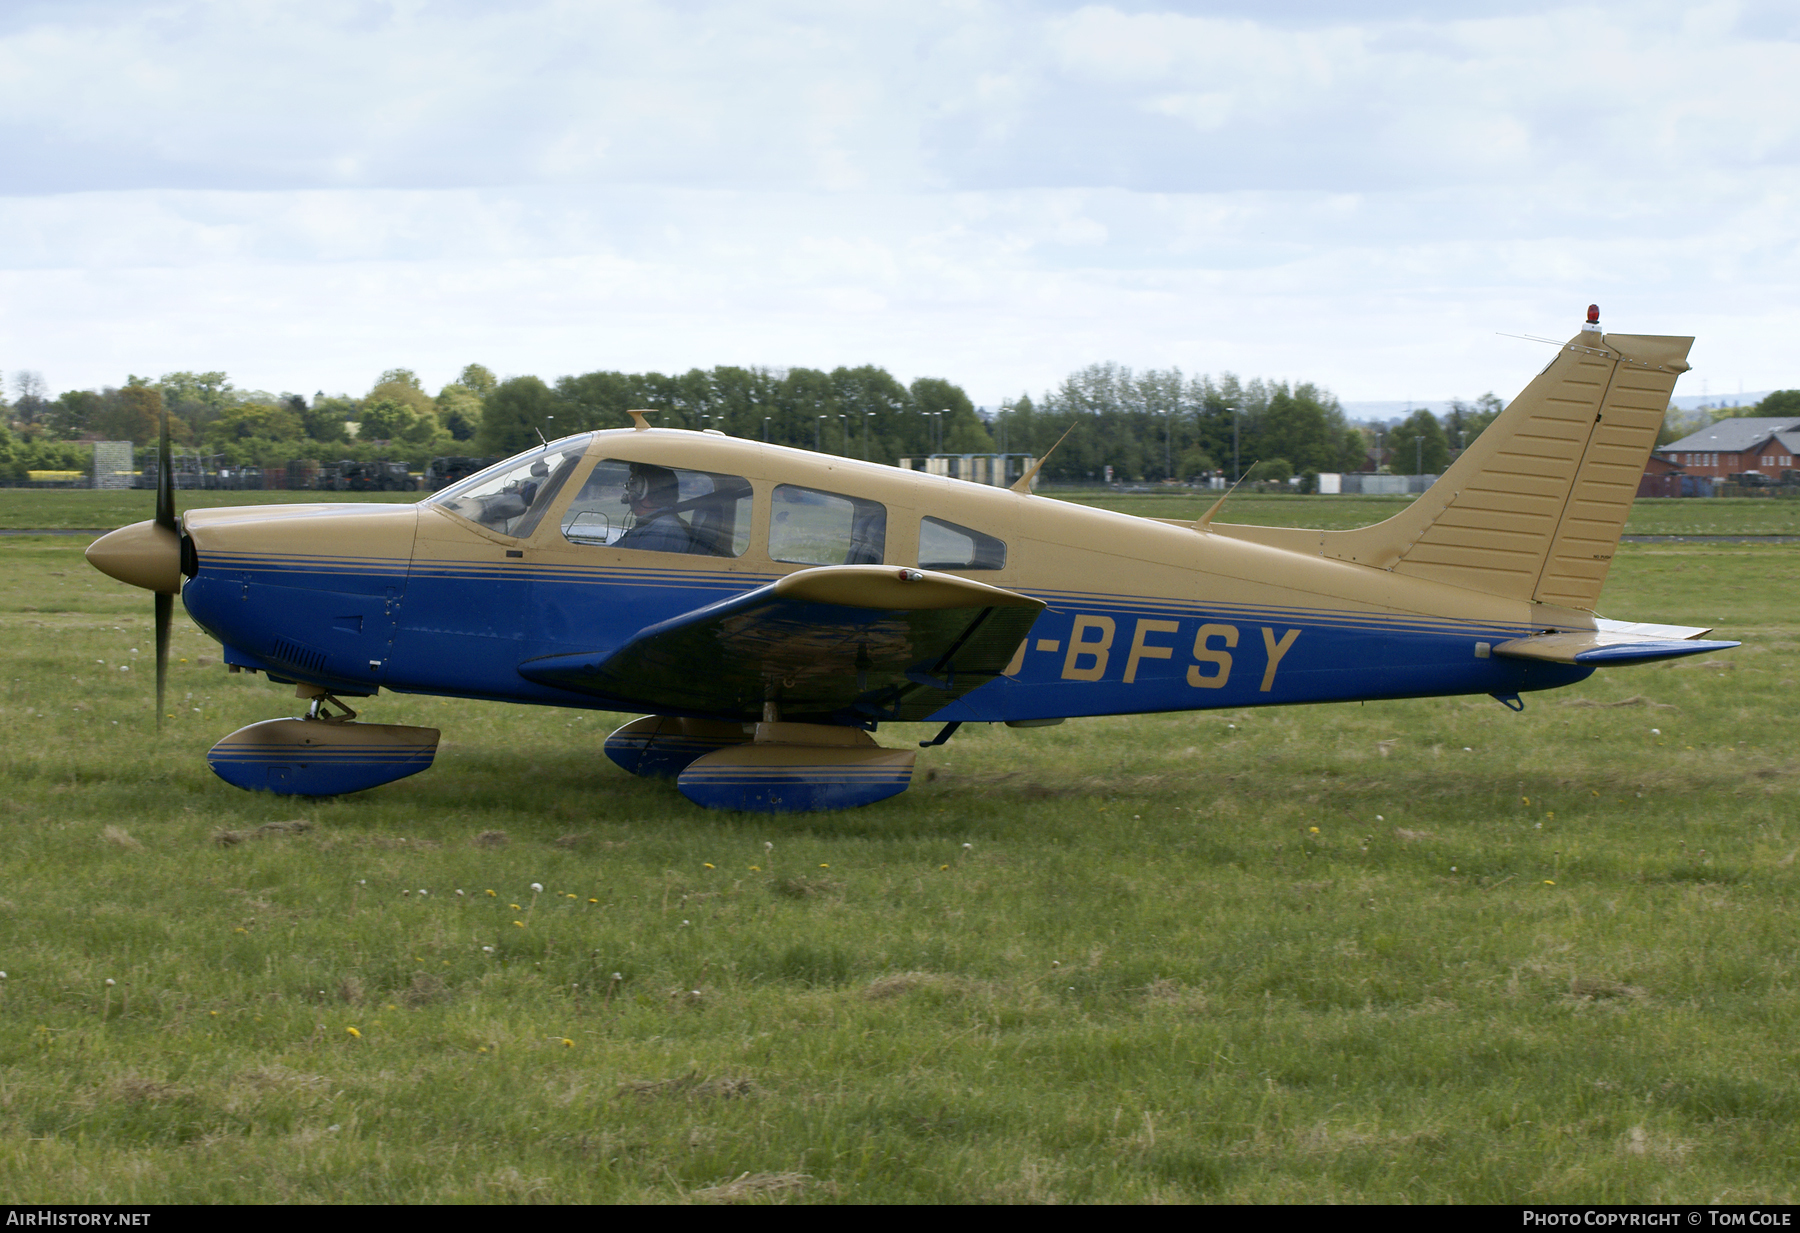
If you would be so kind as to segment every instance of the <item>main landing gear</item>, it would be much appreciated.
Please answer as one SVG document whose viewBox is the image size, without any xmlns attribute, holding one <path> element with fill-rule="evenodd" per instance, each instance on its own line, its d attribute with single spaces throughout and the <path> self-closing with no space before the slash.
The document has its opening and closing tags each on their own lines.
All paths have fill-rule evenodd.
<svg viewBox="0 0 1800 1233">
<path fill-rule="evenodd" d="M 738 723 L 656 716 L 635 720 L 612 733 L 604 744 L 607 755 L 628 772 L 645 777 L 674 778 L 681 794 L 703 807 L 754 812 L 792 812 L 849 808 L 873 803 L 904 791 L 912 781 L 917 751 L 879 747 L 867 733 L 851 727 L 778 721 L 771 705 L 764 723 Z"/>
<path fill-rule="evenodd" d="M 433 762 L 440 734 L 435 728 L 353 722 L 357 713 L 322 688 L 299 684 L 296 695 L 310 700 L 305 717 L 276 719 L 249 725 L 220 740 L 208 753 L 208 763 L 217 776 L 237 787 L 292 795 L 331 796 L 368 789 L 426 770 Z"/>
</svg>

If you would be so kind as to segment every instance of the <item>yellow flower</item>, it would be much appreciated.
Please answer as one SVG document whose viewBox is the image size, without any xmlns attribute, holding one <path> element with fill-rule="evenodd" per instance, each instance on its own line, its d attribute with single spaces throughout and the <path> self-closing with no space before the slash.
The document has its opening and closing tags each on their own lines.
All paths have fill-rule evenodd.
<svg viewBox="0 0 1800 1233">
<path fill-rule="evenodd" d="M 487 889 L 485 892 L 486 895 L 490 897 L 497 897 L 496 891 L 492 889 Z"/>
<path fill-rule="evenodd" d="M 1557 884 L 1552 880 L 1545 880 L 1544 884 L 1548 886 L 1553 886 Z"/>
<path fill-rule="evenodd" d="M 591 904 L 597 904 L 598 902 L 597 898 L 589 898 L 587 902 Z"/>
<path fill-rule="evenodd" d="M 748 867 L 749 871 L 757 872 L 761 872 L 760 866 L 752 865 Z"/>
<path fill-rule="evenodd" d="M 1319 828 L 1315 826 L 1309 828 L 1309 832 L 1313 834 L 1319 834 Z"/>
<path fill-rule="evenodd" d="M 360 1031 L 355 1026 L 350 1026 L 346 1029 L 348 1034 L 354 1038 L 360 1039 L 361 1035 Z"/>
<path fill-rule="evenodd" d="M 575 1042 L 569 1038 L 561 1038 L 562 1042 L 566 1048 L 572 1048 Z"/>
<path fill-rule="evenodd" d="M 947 864 L 942 864 L 944 865 L 940 865 L 940 871 L 946 871 L 951 867 Z"/>
<path fill-rule="evenodd" d="M 709 869 L 713 869 L 716 867 L 711 863 L 703 863 L 704 868 Z"/>
<path fill-rule="evenodd" d="M 524 922 L 517 920 L 513 922 L 516 927 L 524 928 Z"/>
<path fill-rule="evenodd" d="M 829 863 L 822 863 L 818 866 L 821 868 L 830 868 Z"/>
</svg>

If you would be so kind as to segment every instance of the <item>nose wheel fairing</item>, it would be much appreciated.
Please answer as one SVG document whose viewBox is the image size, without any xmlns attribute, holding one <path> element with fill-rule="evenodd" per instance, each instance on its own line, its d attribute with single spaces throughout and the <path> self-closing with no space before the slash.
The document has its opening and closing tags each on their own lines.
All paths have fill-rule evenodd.
<svg viewBox="0 0 1800 1233">
<path fill-rule="evenodd" d="M 322 718 L 279 718 L 249 725 L 220 740 L 207 754 L 209 766 L 222 780 L 246 790 L 305 796 L 335 796 L 375 787 L 427 770 L 433 763 L 440 733 L 436 728 L 360 723 Z"/>
</svg>

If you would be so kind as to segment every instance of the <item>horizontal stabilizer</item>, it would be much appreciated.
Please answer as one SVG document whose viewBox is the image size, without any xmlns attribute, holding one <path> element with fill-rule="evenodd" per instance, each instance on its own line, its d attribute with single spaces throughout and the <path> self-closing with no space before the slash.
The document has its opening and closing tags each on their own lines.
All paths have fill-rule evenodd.
<svg viewBox="0 0 1800 1233">
<path fill-rule="evenodd" d="M 1709 629 L 1600 620 L 1595 630 L 1548 633 L 1502 642 L 1492 647 L 1492 654 L 1506 658 L 1529 659 L 1568 664 L 1607 665 L 1649 662 L 1735 648 L 1740 644 L 1733 641 L 1700 641 Z"/>
<path fill-rule="evenodd" d="M 519 664 L 520 674 L 535 682 L 653 710 L 756 720 L 770 701 L 786 716 L 841 713 L 874 720 L 919 720 L 1001 674 L 1045 605 L 1040 600 L 949 574 L 882 566 L 836 566 L 802 570 L 756 590 L 642 630 L 617 649 L 542 657 Z"/>
</svg>

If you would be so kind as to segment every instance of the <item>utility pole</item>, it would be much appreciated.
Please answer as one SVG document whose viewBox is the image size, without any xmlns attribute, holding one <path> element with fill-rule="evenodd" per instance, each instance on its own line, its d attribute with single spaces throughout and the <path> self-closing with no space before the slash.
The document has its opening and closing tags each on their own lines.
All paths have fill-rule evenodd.
<svg viewBox="0 0 1800 1233">
<path fill-rule="evenodd" d="M 823 415 L 819 415 L 815 423 L 815 452 L 822 452 L 822 422 L 828 417 Z"/>
<path fill-rule="evenodd" d="M 766 444 L 770 439 L 769 433 L 770 433 L 769 425 L 772 417 L 766 416 L 763 419 L 763 438 Z"/>
<path fill-rule="evenodd" d="M 840 414 L 839 417 L 842 422 L 843 438 L 842 456 L 848 457 L 848 418 L 847 414 Z"/>
<path fill-rule="evenodd" d="M 1241 476 L 1241 472 L 1239 448 L 1239 430 L 1238 407 L 1225 408 L 1233 414 L 1233 484 L 1237 483 Z"/>
</svg>

